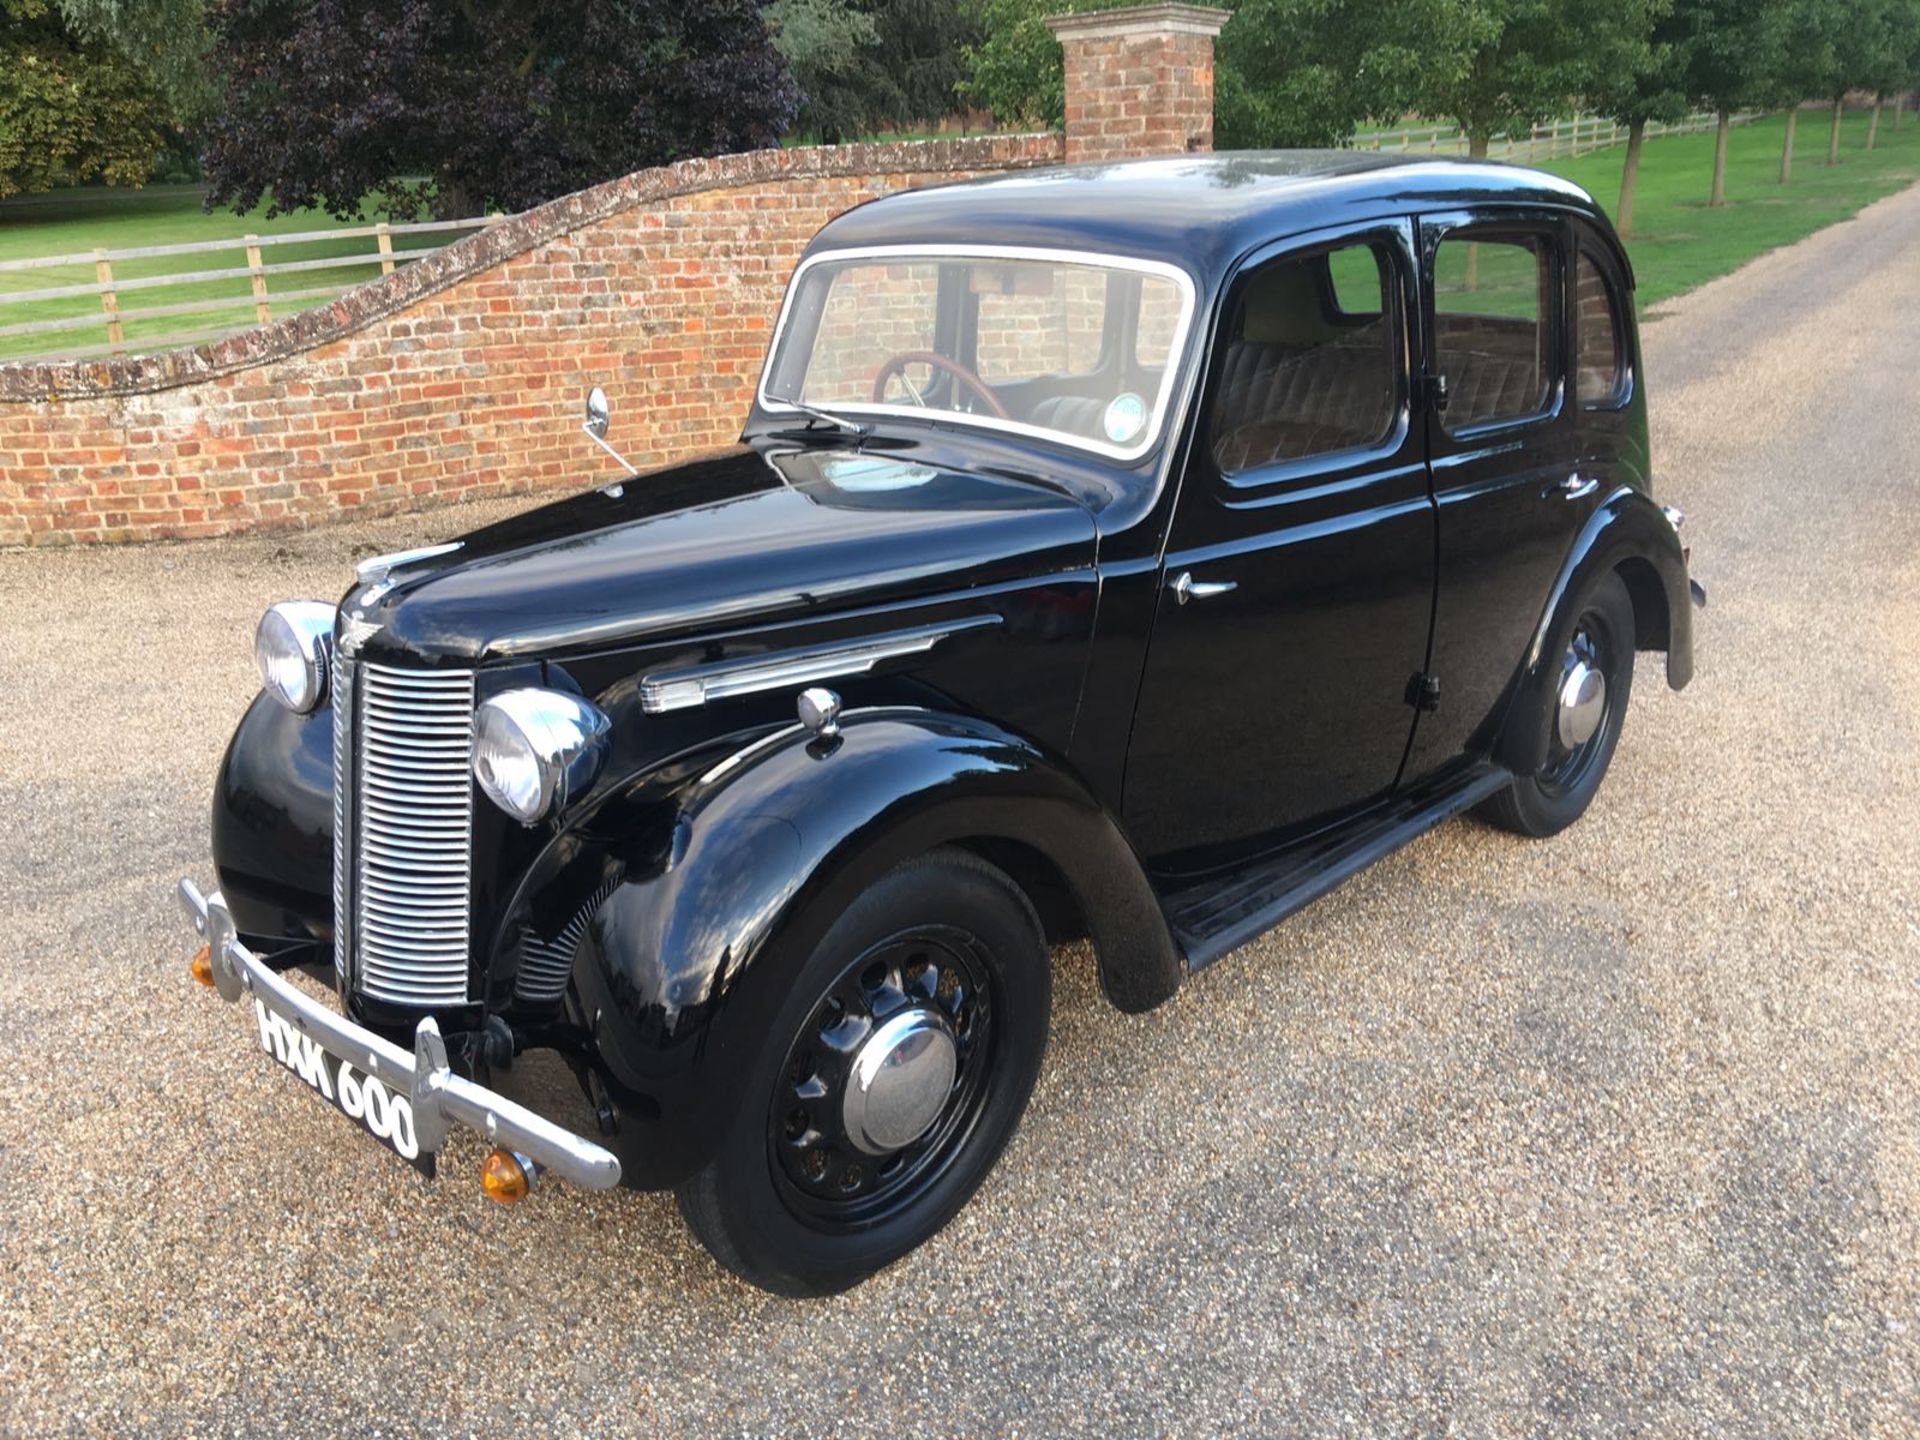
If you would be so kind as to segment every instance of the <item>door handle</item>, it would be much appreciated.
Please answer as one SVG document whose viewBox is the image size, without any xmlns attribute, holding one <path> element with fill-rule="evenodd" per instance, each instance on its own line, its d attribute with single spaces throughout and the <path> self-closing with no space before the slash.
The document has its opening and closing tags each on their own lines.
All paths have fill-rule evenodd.
<svg viewBox="0 0 1920 1440">
<path fill-rule="evenodd" d="M 1237 581 L 1219 581 L 1213 582 L 1195 581 L 1190 571 L 1183 571 L 1169 584 L 1178 604 L 1184 606 L 1192 599 L 1210 598 L 1228 593 L 1237 588 Z"/>
<path fill-rule="evenodd" d="M 1548 497 L 1557 496 L 1568 501 L 1581 499 L 1593 493 L 1598 488 L 1599 482 L 1597 478 L 1581 476 L 1577 471 L 1554 483 L 1547 492 Z"/>
</svg>

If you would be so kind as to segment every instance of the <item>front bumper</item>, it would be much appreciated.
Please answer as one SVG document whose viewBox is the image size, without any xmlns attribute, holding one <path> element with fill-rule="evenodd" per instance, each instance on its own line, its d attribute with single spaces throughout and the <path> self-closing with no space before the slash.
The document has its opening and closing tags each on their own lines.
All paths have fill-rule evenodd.
<svg viewBox="0 0 1920 1440">
<path fill-rule="evenodd" d="M 519 1153 L 546 1170 L 590 1190 L 617 1186 L 622 1170 L 615 1154 L 489 1089 L 452 1072 L 438 1026 L 430 1016 L 419 1021 L 412 1055 L 305 995 L 267 965 L 237 938 L 232 919 L 219 893 L 204 897 L 192 881 L 183 878 L 177 886 L 178 899 L 198 933 L 207 940 L 215 990 L 230 1003 L 248 994 L 327 1051 L 410 1098 L 420 1151 L 438 1151 L 454 1122 L 478 1132 L 491 1146 Z"/>
</svg>

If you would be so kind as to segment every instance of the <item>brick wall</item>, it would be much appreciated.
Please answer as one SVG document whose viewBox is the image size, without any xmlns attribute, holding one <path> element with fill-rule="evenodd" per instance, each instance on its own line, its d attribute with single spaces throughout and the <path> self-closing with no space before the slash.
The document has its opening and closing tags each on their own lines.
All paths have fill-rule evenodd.
<svg viewBox="0 0 1920 1440">
<path fill-rule="evenodd" d="M 1124 36 L 1066 34 L 1068 133 L 755 152 L 644 171 L 513 217 L 310 312 L 193 349 L 85 363 L 0 365 L 0 546 L 198 537 L 257 527 L 315 524 L 343 511 L 378 513 L 576 485 L 597 466 L 576 428 L 582 391 L 597 382 L 610 393 L 616 445 L 639 465 L 663 462 L 737 438 L 787 277 L 806 242 L 835 213 L 903 187 L 1052 163 L 1083 142 L 1107 157 L 1210 145 L 1211 39 L 1219 12 L 1157 6 L 1084 18 L 1128 29 Z M 1069 320 L 1054 319 L 1049 343 L 1070 350 Z"/>
<path fill-rule="evenodd" d="M 834 214 L 894 189 L 1059 160 L 1057 135 L 751 153 L 642 172 L 510 219 L 312 312 L 194 350 L 84 364 L 0 366 L 0 545 L 191 537 L 324 520 L 344 508 L 372 514 L 575 484 L 596 465 L 576 429 L 581 393 L 603 383 L 613 404 L 615 443 L 639 465 L 660 462 L 737 439 L 785 281 L 808 238 Z"/>
<path fill-rule="evenodd" d="M 1211 150 L 1213 122 L 1214 39 L 1230 15 L 1225 11 L 1177 3 L 1058 16 L 1047 22 L 1063 46 L 1066 156 L 1069 163 L 1095 162 L 1145 155 Z"/>
</svg>

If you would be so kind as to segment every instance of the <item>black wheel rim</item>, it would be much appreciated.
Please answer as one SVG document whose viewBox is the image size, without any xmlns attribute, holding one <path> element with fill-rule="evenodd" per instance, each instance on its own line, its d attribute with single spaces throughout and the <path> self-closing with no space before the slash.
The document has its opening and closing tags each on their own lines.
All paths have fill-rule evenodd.
<svg viewBox="0 0 1920 1440">
<path fill-rule="evenodd" d="M 1556 708 L 1562 688 L 1575 667 L 1583 662 L 1601 675 L 1606 685 L 1601 716 L 1590 737 L 1576 745 L 1567 746 L 1560 737 L 1558 725 L 1549 719 L 1549 755 L 1538 781 L 1542 789 L 1556 799 L 1576 791 L 1589 779 L 1605 754 L 1614 725 L 1617 696 L 1617 650 L 1605 617 L 1595 610 L 1582 613 L 1564 654 L 1554 693 Z"/>
<path fill-rule="evenodd" d="M 988 1100 L 995 1054 L 994 1017 L 995 987 L 982 944 L 968 932 L 948 927 L 925 927 L 902 933 L 872 947 L 848 965 L 820 999 L 787 1053 L 769 1110 L 768 1143 L 776 1185 L 788 1210 L 819 1229 L 841 1230 L 874 1225 L 913 1205 L 946 1173 L 973 1134 Z M 844 1101 L 855 1058 L 866 1038 L 891 1016 L 917 1005 L 938 1012 L 952 1030 L 956 1054 L 953 1082 L 942 1110 L 917 1140 L 883 1155 L 870 1155 L 855 1145 L 844 1127 Z"/>
</svg>

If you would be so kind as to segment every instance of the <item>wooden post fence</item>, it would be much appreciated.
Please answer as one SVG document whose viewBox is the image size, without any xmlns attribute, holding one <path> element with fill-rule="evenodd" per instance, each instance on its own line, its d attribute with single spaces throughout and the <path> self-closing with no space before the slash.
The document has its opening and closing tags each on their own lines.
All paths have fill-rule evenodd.
<svg viewBox="0 0 1920 1440">
<path fill-rule="evenodd" d="M 119 315 L 118 295 L 113 288 L 112 270 L 107 250 L 97 248 L 94 252 L 96 281 L 100 287 L 100 298 L 102 309 L 106 317 L 106 329 L 109 348 L 114 354 L 124 349 L 124 331 Z"/>
<path fill-rule="evenodd" d="M 269 321 L 269 307 L 267 301 L 267 284 L 258 237 L 249 234 L 245 238 L 247 263 L 250 273 L 251 289 L 255 302 L 255 318 L 258 325 L 266 325 Z"/>
<path fill-rule="evenodd" d="M 0 289 L 0 363 L 15 358 L 73 359 L 146 347 L 159 348 L 215 338 L 270 321 L 270 303 L 278 302 L 283 313 L 332 298 L 372 274 L 387 275 L 431 252 L 435 245 L 396 248 L 393 236 L 433 235 L 438 243 L 492 223 L 497 215 L 458 220 L 376 225 L 274 235 L 254 235 L 210 241 L 89 251 L 0 261 L 0 277 L 18 272 L 78 270 L 91 261 L 94 280 L 83 284 L 59 275 L 63 283 L 19 289 Z M 353 252 L 284 260 L 269 259 L 289 247 L 369 238 L 376 243 Z M 150 261 L 182 256 L 222 256 L 208 268 L 157 273 L 139 268 Z M 9 321 L 9 306 L 57 302 L 54 318 Z M 167 300 L 165 292 L 200 286 L 201 298 Z M 129 347 L 125 326 L 136 319 L 148 333 Z M 236 248 L 244 248 L 245 266 L 231 264 Z M 94 342 L 104 323 L 106 344 L 73 342 Z M 359 272 L 340 279 L 326 272 Z"/>
</svg>

